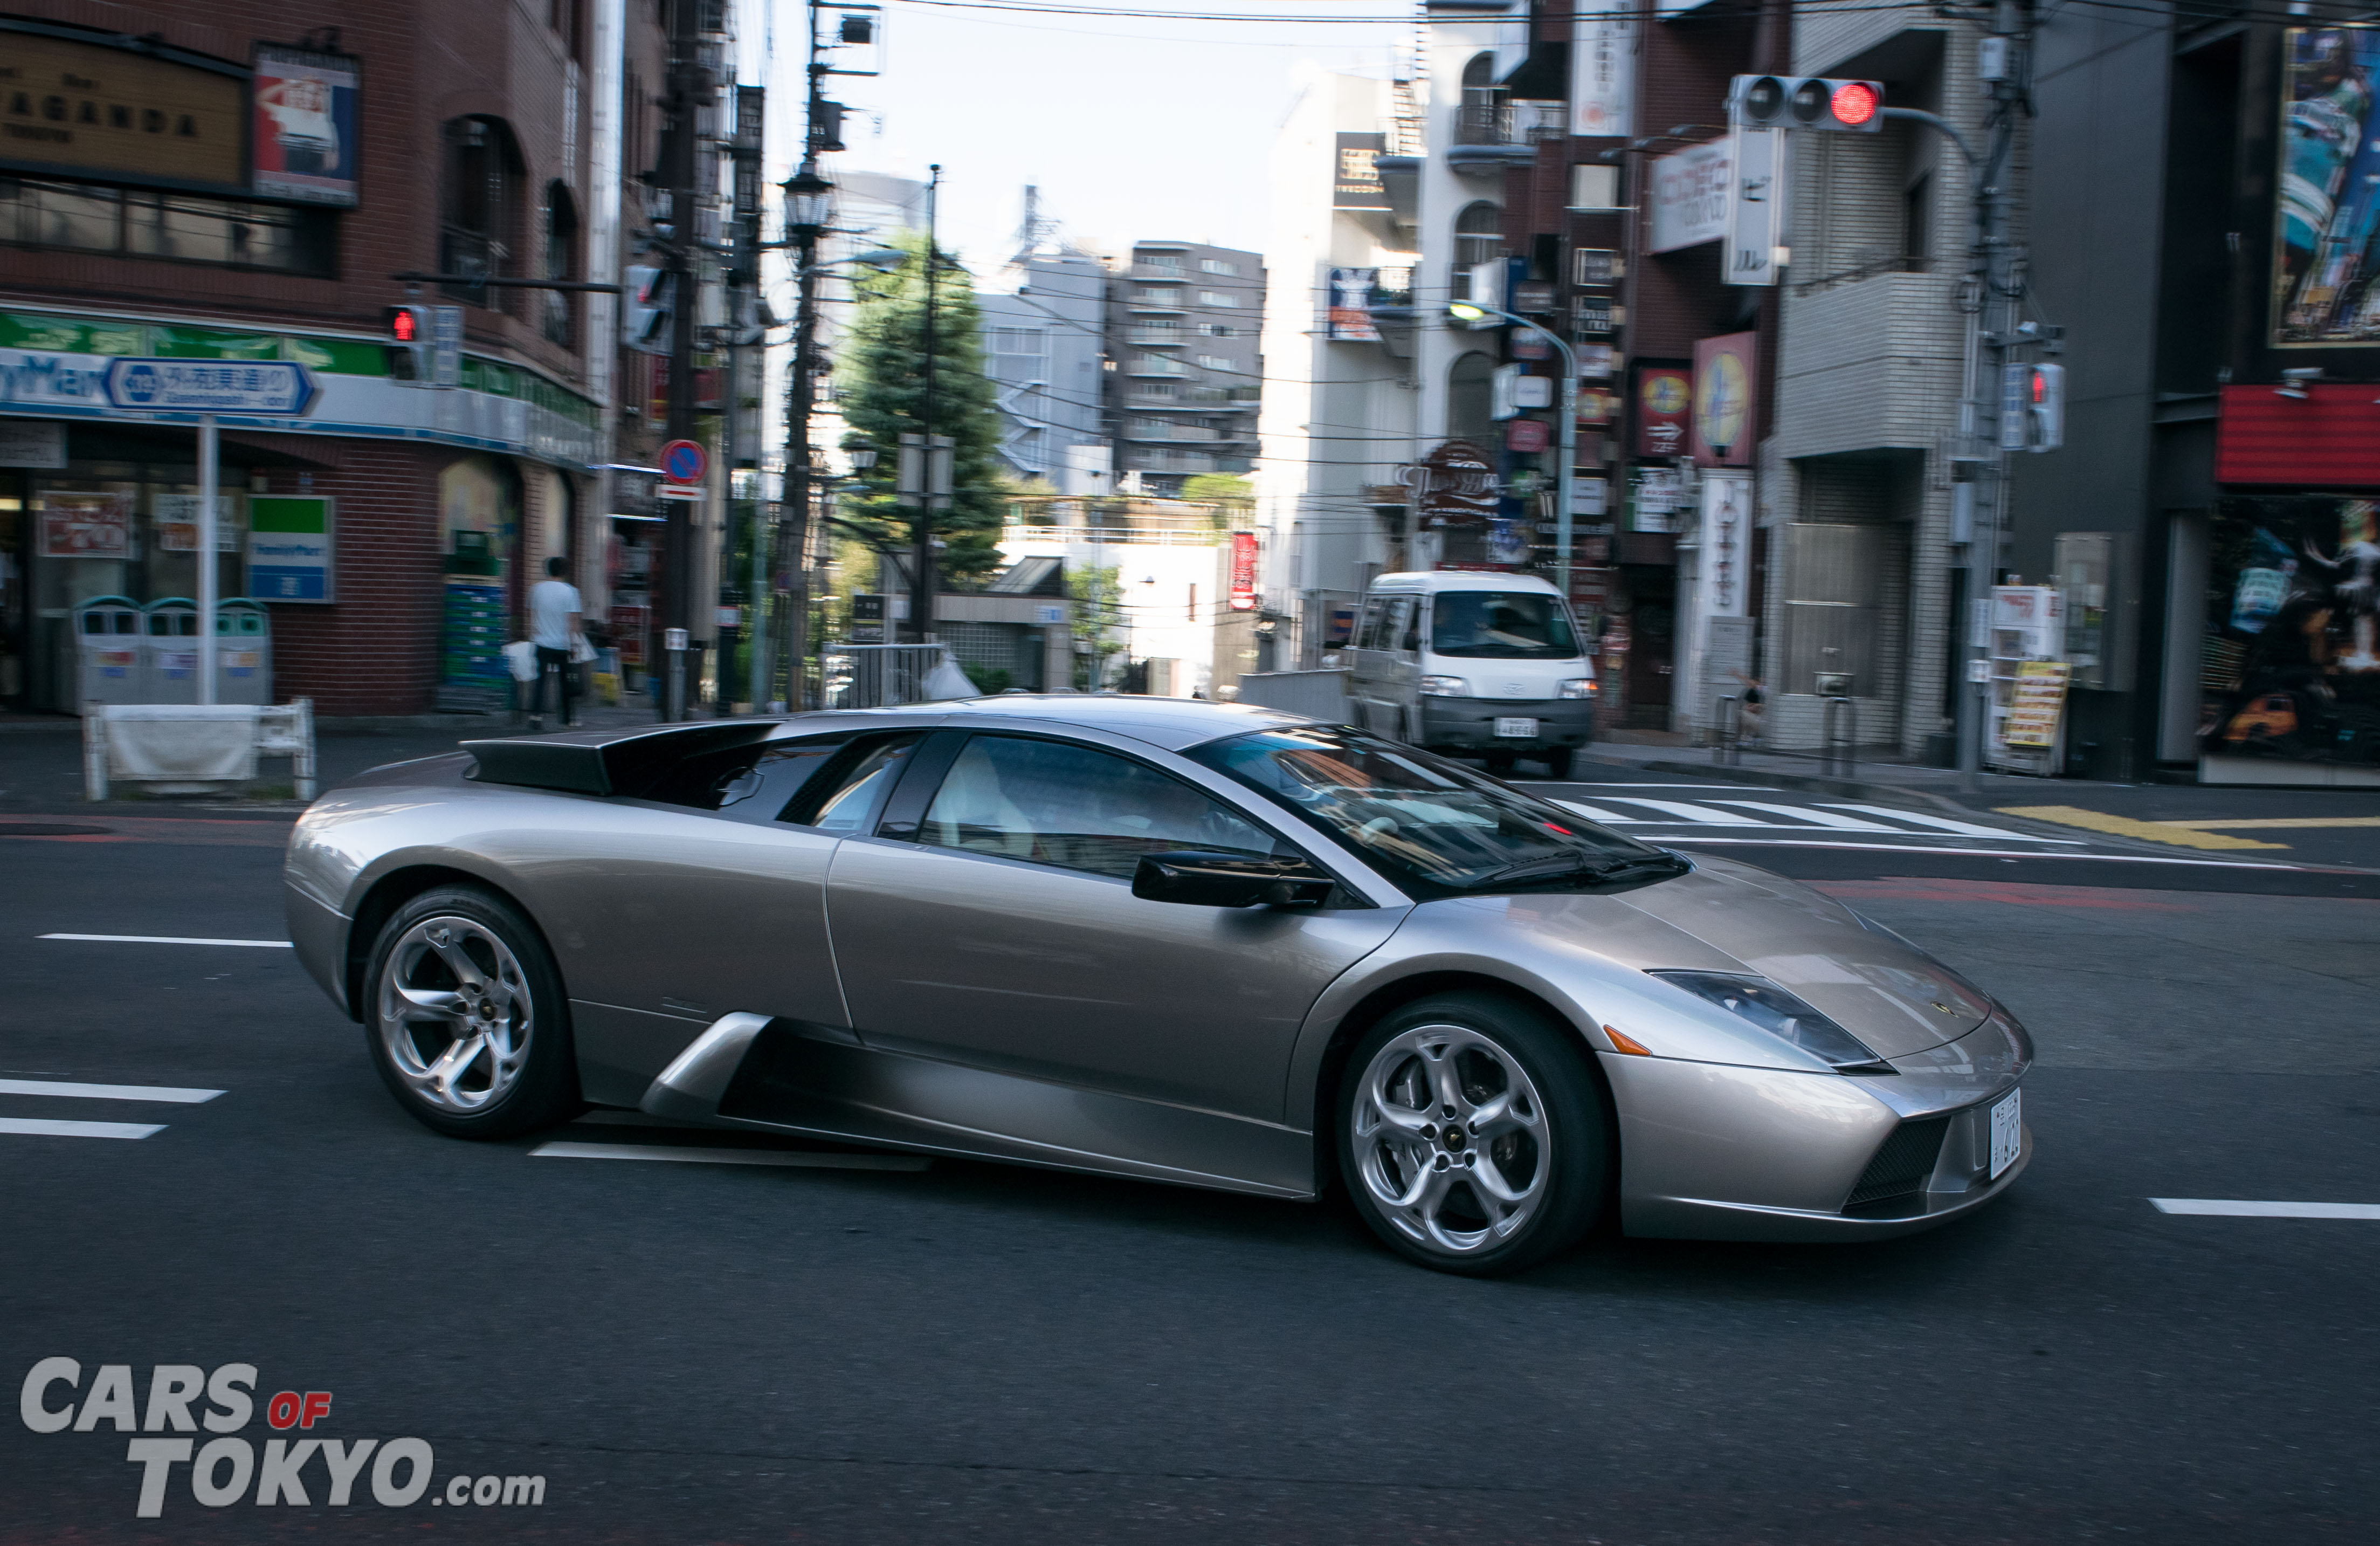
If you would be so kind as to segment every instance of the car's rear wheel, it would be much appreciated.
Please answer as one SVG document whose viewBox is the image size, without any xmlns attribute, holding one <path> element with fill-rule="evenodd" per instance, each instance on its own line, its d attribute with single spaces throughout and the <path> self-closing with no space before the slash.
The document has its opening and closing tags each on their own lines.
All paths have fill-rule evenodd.
<svg viewBox="0 0 2380 1546">
<path fill-rule="evenodd" d="M 1340 1095 L 1339 1148 L 1342 1173 L 1358 1212 L 1389 1247 L 1420 1264 L 1460 1274 L 1490 1275 L 1520 1271 L 1574 1243 L 1593 1223 L 1601 1207 L 1609 1168 L 1609 1132 L 1595 1077 L 1574 1038 L 1526 1005 L 1488 994 L 1436 995 L 1406 1006 L 1372 1029 L 1349 1059 Z"/>
<path fill-rule="evenodd" d="M 413 899 L 385 923 L 373 950 L 365 997 L 367 1039 L 376 1067 L 399 1103 L 423 1124 L 443 1134 L 476 1138 L 505 1138 L 549 1126 L 571 1114 L 577 1102 L 565 1002 L 558 972 L 539 933 L 508 901 L 476 886 L 440 887 Z"/>
</svg>

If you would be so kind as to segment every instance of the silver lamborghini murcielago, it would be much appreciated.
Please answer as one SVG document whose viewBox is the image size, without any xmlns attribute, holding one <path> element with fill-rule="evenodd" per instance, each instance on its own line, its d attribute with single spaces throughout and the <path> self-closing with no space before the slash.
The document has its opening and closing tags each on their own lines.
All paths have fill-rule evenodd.
<svg viewBox="0 0 2380 1546">
<path fill-rule="evenodd" d="M 1455 763 L 1359 731 L 1247 706 L 1148 698 L 1013 695 L 989 700 L 471 743 L 465 752 L 381 768 L 319 800 L 296 826 L 285 869 L 291 935 L 309 971 L 355 1019 L 391 1092 L 424 1125 L 456 1137 L 509 1137 L 567 1119 L 588 1102 L 706 1124 L 1310 1199 L 1337 1181 L 1383 1242 L 1421 1264 L 1473 1274 L 1513 1271 L 1573 1243 L 1609 1208 L 1629 1235 L 1791 1241 L 1852 1240 L 1920 1230 L 1978 1209 L 2011 1185 L 2030 1156 L 2017 1087 L 2033 1056 L 2027 1035 L 1998 1003 L 1922 952 L 1821 895 L 1743 865 L 1653 848 Z"/>
</svg>

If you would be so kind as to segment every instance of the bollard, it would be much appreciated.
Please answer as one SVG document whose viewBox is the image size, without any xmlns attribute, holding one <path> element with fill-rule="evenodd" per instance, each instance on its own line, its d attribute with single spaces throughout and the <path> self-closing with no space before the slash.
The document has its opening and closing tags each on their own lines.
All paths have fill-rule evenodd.
<svg viewBox="0 0 2380 1546">
<path fill-rule="evenodd" d="M 664 720 L 673 723 L 683 722 L 686 717 L 686 706 L 685 657 L 688 645 L 688 631 L 683 628 L 669 628 L 664 630 L 664 642 L 668 659 L 666 697 L 664 702 Z"/>
</svg>

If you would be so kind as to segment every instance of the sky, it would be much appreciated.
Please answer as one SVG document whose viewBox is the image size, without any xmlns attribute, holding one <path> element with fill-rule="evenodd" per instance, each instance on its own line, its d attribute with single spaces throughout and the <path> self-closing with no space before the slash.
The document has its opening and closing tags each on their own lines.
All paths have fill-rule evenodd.
<svg viewBox="0 0 2380 1546">
<path fill-rule="evenodd" d="M 1038 184 L 1043 210 L 1075 240 L 1117 251 L 1137 239 L 1180 238 L 1262 251 L 1268 228 L 1268 161 L 1273 135 L 1294 100 L 1293 72 L 1301 63 L 1384 78 L 1394 48 L 1411 43 L 1413 24 L 1381 19 L 1418 10 L 1406 0 L 995 0 L 991 5 L 1086 5 L 1122 10 L 1349 17 L 1340 24 L 1065 16 L 910 0 L 887 0 L 880 77 L 831 80 L 828 94 L 849 104 L 844 152 L 827 165 L 924 178 L 929 163 L 942 164 L 941 241 L 979 274 L 990 274 L 1014 249 L 1026 184 Z M 796 140 L 803 7 L 795 0 L 775 0 L 771 140 L 789 152 Z M 749 0 L 741 27 L 747 59 L 769 47 L 761 0 Z"/>
</svg>

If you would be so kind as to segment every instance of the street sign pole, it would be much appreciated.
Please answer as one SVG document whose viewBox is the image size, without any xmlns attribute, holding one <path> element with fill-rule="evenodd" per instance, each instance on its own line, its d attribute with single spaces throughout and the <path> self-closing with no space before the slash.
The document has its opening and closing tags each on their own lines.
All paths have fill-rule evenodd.
<svg viewBox="0 0 2380 1546">
<path fill-rule="evenodd" d="M 219 440 L 216 417 L 212 414 L 201 414 L 198 425 L 198 477 L 200 487 L 198 516 L 197 568 L 198 574 L 197 702 L 211 706 L 216 702 L 216 613 L 218 608 L 217 505 Z"/>
</svg>

